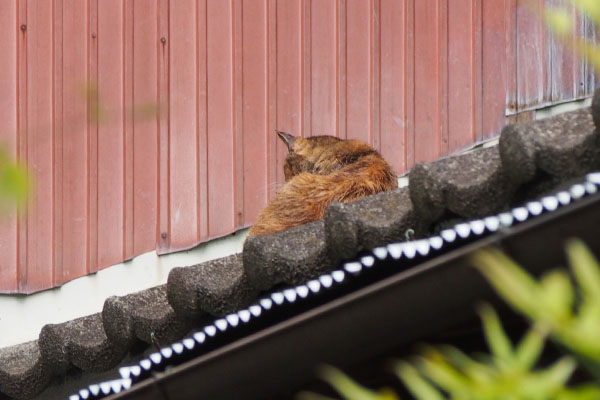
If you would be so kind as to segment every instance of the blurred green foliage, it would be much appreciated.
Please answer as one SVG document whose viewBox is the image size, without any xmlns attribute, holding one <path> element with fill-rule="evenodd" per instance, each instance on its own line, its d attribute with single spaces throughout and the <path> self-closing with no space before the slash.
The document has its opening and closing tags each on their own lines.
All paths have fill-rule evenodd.
<svg viewBox="0 0 600 400">
<path fill-rule="evenodd" d="M 546 275 L 538 282 L 527 274 L 507 256 L 496 250 L 488 250 L 476 254 L 473 259 L 479 269 L 499 293 L 513 308 L 532 320 L 547 327 L 552 338 L 563 345 L 588 367 L 590 372 L 600 380 L 600 267 L 581 241 L 572 240 L 567 243 L 566 249 L 574 279 L 578 286 L 577 292 L 565 270 L 556 270 Z"/>
<path fill-rule="evenodd" d="M 10 156 L 6 150 L 8 146 L 0 145 L 0 217 L 12 211 L 17 206 L 22 208 L 26 206 L 28 197 L 33 192 L 34 184 L 33 176 L 28 173 L 27 167 Z M 77 87 L 82 101 L 88 105 L 87 116 L 91 122 L 100 124 L 108 122 L 111 116 L 108 107 L 101 101 L 98 86 L 94 81 L 83 81 Z M 155 101 L 147 101 L 143 102 L 136 102 L 131 108 L 124 111 L 136 121 L 151 120 L 156 118 L 164 112 L 163 107 Z"/>
<path fill-rule="evenodd" d="M 89 107 L 89 117 L 90 121 L 101 124 L 109 122 L 112 116 L 108 106 L 101 100 L 100 91 L 96 82 L 92 81 L 85 81 L 80 83 L 79 88 L 80 95 L 82 99 Z M 148 101 L 141 101 L 134 103 L 132 107 L 123 110 L 126 114 L 131 115 L 135 121 L 151 120 L 164 113 L 164 107 L 155 101 L 152 100 Z"/>
<path fill-rule="evenodd" d="M 593 43 L 582 38 L 575 36 L 575 29 L 570 11 L 568 7 L 573 7 L 579 12 L 588 16 L 591 21 L 597 26 L 600 26 L 600 0 L 570 0 L 559 6 L 548 6 L 544 8 L 544 18 L 547 24 L 555 35 L 555 37 L 561 40 L 567 47 L 571 47 L 576 53 L 590 61 L 597 70 L 600 68 L 600 47 Z"/>
<path fill-rule="evenodd" d="M 394 371 L 415 398 L 421 400 L 547 400 L 600 400 L 600 266 L 581 241 L 571 240 L 565 245 L 572 272 L 573 282 L 565 270 L 553 270 L 537 280 L 500 251 L 492 249 L 481 250 L 472 256 L 472 261 L 502 298 L 516 310 L 532 321 L 532 327 L 516 346 L 512 344 L 495 312 L 489 305 L 480 306 L 479 311 L 490 354 L 471 357 L 453 346 L 426 347 L 414 360 L 396 362 Z M 391 400 L 400 398 L 390 390 L 372 391 L 361 386 L 332 366 L 320 369 L 320 376 L 335 388 L 340 395 L 349 400 Z M 559 344 L 566 354 L 550 366 L 538 366 L 547 336 Z M 568 385 L 569 380 L 578 366 L 587 371 L 596 380 L 576 386 Z M 298 400 L 322 400 L 328 397 L 311 393 L 300 393 Z"/>
<path fill-rule="evenodd" d="M 5 151 L 3 147 L 0 147 L 0 213 L 7 213 L 16 206 L 24 205 L 31 188 L 31 179 L 28 175 L 26 167 L 17 162 Z"/>
</svg>

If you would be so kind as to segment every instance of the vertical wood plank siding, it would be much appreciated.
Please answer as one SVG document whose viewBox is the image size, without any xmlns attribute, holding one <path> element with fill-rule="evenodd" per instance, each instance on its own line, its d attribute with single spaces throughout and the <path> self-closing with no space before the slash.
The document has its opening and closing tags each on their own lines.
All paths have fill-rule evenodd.
<svg viewBox="0 0 600 400">
<path fill-rule="evenodd" d="M 35 191 L 21 211 L 4 215 L 0 227 L 0 293 L 29 293 L 49 288 L 156 248 L 159 254 L 181 250 L 250 225 L 283 181 L 282 162 L 287 151 L 272 132 L 276 129 L 306 136 L 329 134 L 366 141 L 378 149 L 400 174 L 417 162 L 433 160 L 498 134 L 508 117 L 552 104 L 589 96 L 598 82 L 588 62 L 572 55 L 548 33 L 536 14 L 546 5 L 565 6 L 568 0 L 523 0 L 488 1 L 476 0 L 154 0 L 3 0 L 0 8 L 0 138 L 5 152 L 27 164 L 35 183 Z M 570 15 L 579 36 L 599 42 L 591 22 L 571 10 Z"/>
</svg>

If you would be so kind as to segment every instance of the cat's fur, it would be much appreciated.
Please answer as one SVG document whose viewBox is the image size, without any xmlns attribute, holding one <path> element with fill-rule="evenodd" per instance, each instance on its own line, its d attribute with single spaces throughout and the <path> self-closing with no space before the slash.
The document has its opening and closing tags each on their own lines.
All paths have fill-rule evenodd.
<svg viewBox="0 0 600 400">
<path fill-rule="evenodd" d="M 284 164 L 285 184 L 268 206 L 261 212 L 256 223 L 250 230 L 250 236 L 262 235 L 279 231 L 323 218 L 326 207 L 334 201 L 346 202 L 397 187 L 397 179 L 388 163 L 373 149 L 365 143 L 355 140 L 343 140 L 330 136 L 319 136 L 307 138 L 297 137 L 281 132 L 276 133 L 288 144 L 289 152 Z"/>
</svg>

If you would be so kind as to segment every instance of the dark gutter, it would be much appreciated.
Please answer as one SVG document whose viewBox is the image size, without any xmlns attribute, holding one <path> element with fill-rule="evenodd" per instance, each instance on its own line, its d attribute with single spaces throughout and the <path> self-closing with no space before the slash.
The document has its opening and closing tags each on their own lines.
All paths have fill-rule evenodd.
<svg viewBox="0 0 600 400">
<path fill-rule="evenodd" d="M 384 353 L 388 350 L 472 319 L 474 302 L 484 299 L 494 301 L 495 295 L 477 271 L 469 265 L 468 257 L 473 251 L 492 245 L 499 246 L 528 270 L 537 274 L 561 265 L 566 265 L 563 249 L 564 241 L 571 237 L 580 237 L 598 256 L 600 248 L 600 194 L 591 194 L 555 211 L 546 213 L 475 241 L 463 240 L 456 248 L 431 259 L 427 259 L 408 270 L 402 271 L 334 299 L 326 303 L 227 344 L 161 372 L 153 372 L 151 376 L 135 384 L 129 389 L 107 397 L 111 399 L 261 399 L 297 388 L 314 379 L 315 367 L 320 363 L 329 363 L 343 368 Z M 379 269 L 399 269 L 407 266 L 387 253 L 374 265 Z"/>
</svg>

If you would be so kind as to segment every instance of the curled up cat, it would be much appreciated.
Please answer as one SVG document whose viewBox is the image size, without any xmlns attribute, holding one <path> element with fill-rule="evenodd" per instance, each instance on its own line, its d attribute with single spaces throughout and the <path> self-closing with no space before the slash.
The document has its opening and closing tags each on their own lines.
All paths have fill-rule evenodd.
<svg viewBox="0 0 600 400">
<path fill-rule="evenodd" d="M 397 188 L 397 178 L 389 164 L 383 159 L 379 153 L 365 143 L 355 140 L 344 140 L 330 136 L 318 136 L 307 138 L 297 137 L 277 130 L 280 138 L 287 144 L 289 152 L 284 164 L 285 185 L 278 191 L 273 199 L 261 213 L 256 222 L 250 229 L 249 236 L 257 236 L 272 233 L 318 220 L 322 218 L 328 205 L 335 201 L 347 202 L 383 191 Z"/>
</svg>

